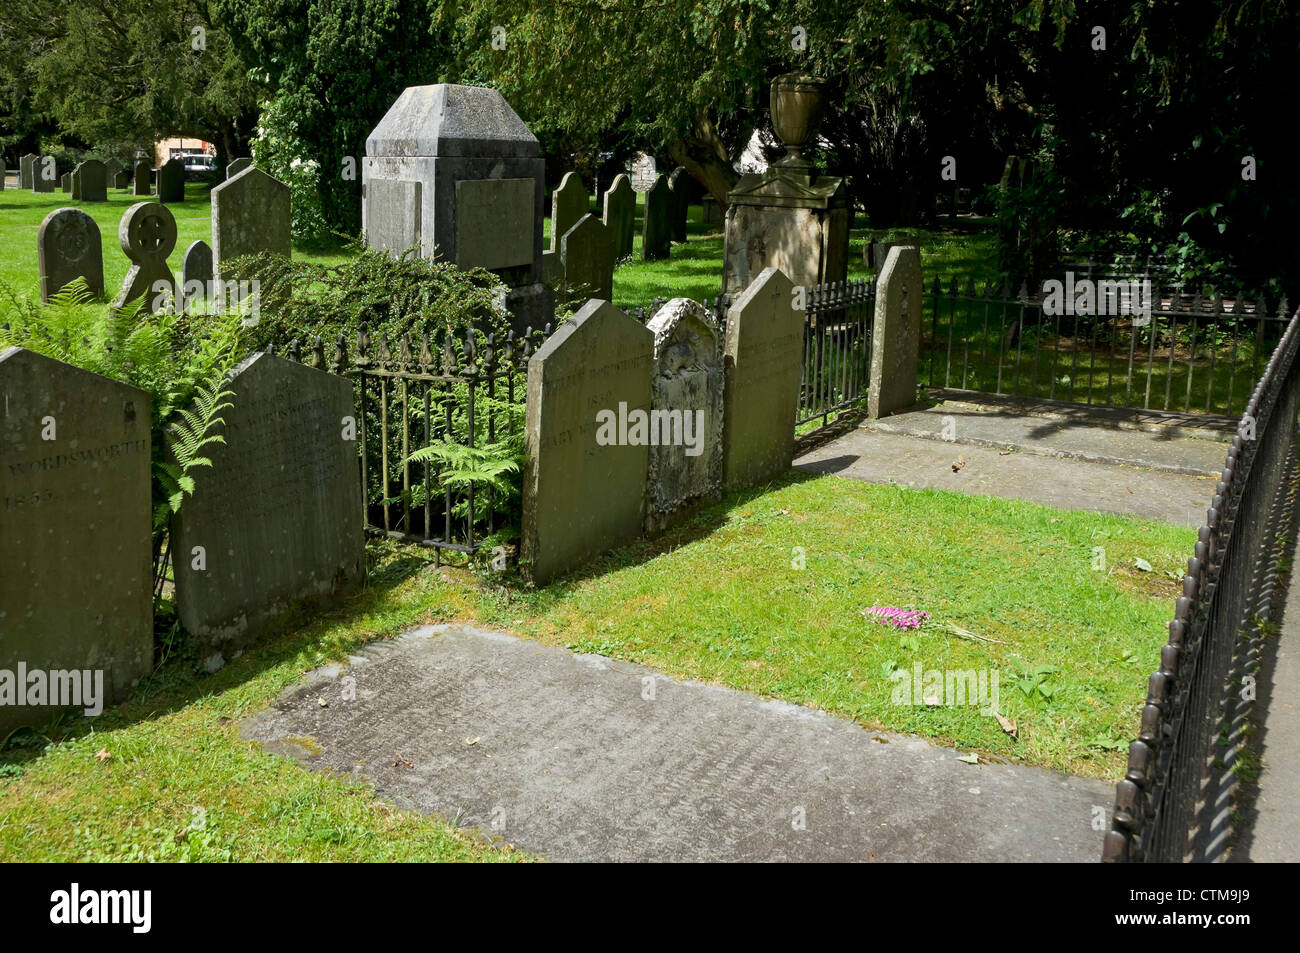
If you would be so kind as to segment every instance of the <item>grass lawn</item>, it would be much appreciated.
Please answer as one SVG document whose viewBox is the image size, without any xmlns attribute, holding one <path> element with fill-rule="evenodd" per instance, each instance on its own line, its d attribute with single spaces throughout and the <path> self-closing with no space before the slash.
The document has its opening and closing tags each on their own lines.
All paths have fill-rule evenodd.
<svg viewBox="0 0 1300 953">
<path fill-rule="evenodd" d="M 662 538 L 617 550 L 575 576 L 537 590 L 477 570 L 430 567 L 426 553 L 388 543 L 373 545 L 370 588 L 349 602 L 286 625 L 286 634 L 242 656 L 213 677 L 196 674 L 196 659 L 182 653 L 165 664 L 130 702 L 93 720 L 77 717 L 49 732 L 52 742 L 16 739 L 0 761 L 0 859 L 114 859 L 144 856 L 247 860 L 520 859 L 518 854 L 445 824 L 385 807 L 359 781 L 318 775 L 238 739 L 237 720 L 263 708 L 305 672 L 362 644 L 426 622 L 472 620 L 546 642 L 649 664 L 669 673 L 817 707 L 871 726 L 918 734 L 986 756 L 1110 779 L 1120 775 L 1149 673 L 1157 663 L 1176 583 L 1164 575 L 1181 567 L 1195 532 L 1154 522 L 1056 510 L 1027 503 L 794 474 L 766 490 L 733 495 Z M 1001 713 L 1017 721 L 1016 740 L 976 708 L 893 705 L 891 671 L 918 663 L 926 670 L 997 670 Z M 905 634 L 862 618 L 872 604 L 912 606 L 933 616 L 926 628 Z M 1058 668 L 1043 680 L 1052 696 L 1019 690 L 1017 669 Z M 1091 569 L 1093 546 L 1104 546 L 1110 569 Z M 972 641 L 942 627 L 946 622 L 995 642 Z M 796 546 L 804 548 L 805 569 L 792 568 Z M 1137 556 L 1153 565 L 1150 573 L 1131 568 Z"/>
</svg>

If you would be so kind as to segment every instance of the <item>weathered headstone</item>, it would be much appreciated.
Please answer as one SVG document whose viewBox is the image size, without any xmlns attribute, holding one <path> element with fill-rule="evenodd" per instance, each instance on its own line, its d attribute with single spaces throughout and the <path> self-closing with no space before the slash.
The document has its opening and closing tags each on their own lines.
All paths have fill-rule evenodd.
<svg viewBox="0 0 1300 953">
<path fill-rule="evenodd" d="M 686 229 L 689 206 L 688 193 L 688 184 L 689 176 L 684 168 L 679 166 L 673 170 L 668 179 L 668 184 L 672 199 L 671 212 L 671 236 L 673 241 L 684 242 L 688 239 Z"/>
<path fill-rule="evenodd" d="M 550 337 L 528 363 L 526 443 L 529 460 L 525 469 L 523 500 L 523 558 L 534 581 L 540 585 L 588 561 L 611 548 L 641 535 L 647 462 L 647 443 L 629 441 L 626 426 L 629 414 L 645 415 L 649 411 L 653 335 L 647 328 L 607 302 L 592 299 Z M 608 424 L 610 416 L 624 421 L 624 427 Z"/>
<path fill-rule="evenodd" d="M 19 189 L 32 190 L 34 187 L 34 170 L 36 161 L 38 157 L 33 154 L 27 154 L 20 157 L 19 174 Z"/>
<path fill-rule="evenodd" d="M 130 188 L 130 173 L 125 170 L 119 170 L 113 176 L 111 180 L 112 188 L 119 190 L 126 190 Z"/>
<path fill-rule="evenodd" d="M 98 225 L 90 215 L 80 209 L 62 208 L 48 214 L 38 229 L 38 266 L 40 278 L 40 293 L 42 302 L 47 304 L 52 296 L 79 277 L 84 279 L 88 289 L 95 297 L 102 297 L 104 290 L 104 279 L 101 235 Z"/>
<path fill-rule="evenodd" d="M 636 194 L 627 175 L 621 173 L 615 177 L 609 190 L 605 193 L 603 201 L 603 221 L 610 233 L 616 260 L 623 259 L 631 255 L 634 247 L 634 226 L 636 203 Z"/>
<path fill-rule="evenodd" d="M 33 166 L 33 191 L 37 193 L 53 193 L 59 185 L 56 161 L 53 156 L 38 156 Z"/>
<path fill-rule="evenodd" d="M 642 241 L 642 260 L 665 259 L 670 254 L 672 199 L 666 179 L 660 174 L 652 186 L 645 194 L 645 204 L 643 214 Z"/>
<path fill-rule="evenodd" d="M 246 645 L 295 602 L 343 594 L 360 585 L 364 572 L 362 509 L 351 382 L 346 378 L 259 352 L 237 365 L 227 378 L 233 405 L 221 412 L 222 423 L 217 430 L 225 442 L 204 448 L 213 465 L 196 471 L 194 494 L 187 499 L 173 525 L 178 614 L 185 629 L 203 645 L 223 651 Z"/>
<path fill-rule="evenodd" d="M 96 701 L 105 707 L 123 699 L 153 667 L 150 406 L 146 392 L 21 348 L 0 349 L 0 567 L 0 669 L 16 672 L 20 663 L 29 672 L 90 674 L 100 673 L 102 696 Z M 0 703 L 0 739 L 20 725 L 45 722 L 53 712 L 51 707 L 13 705 Z M 84 695 L 71 701 L 81 710 L 95 703 Z M 82 675 L 79 687 L 93 692 Z"/>
<path fill-rule="evenodd" d="M 124 171 L 124 167 L 120 161 L 115 158 L 110 158 L 104 161 L 104 165 L 106 173 L 106 180 L 110 188 L 117 188 L 116 182 L 118 175 Z"/>
<path fill-rule="evenodd" d="M 788 472 L 793 462 L 794 433 L 800 387 L 804 319 L 793 307 L 792 284 L 778 269 L 766 268 L 728 311 L 724 356 L 725 369 L 723 483 L 728 489 L 762 483 Z"/>
<path fill-rule="evenodd" d="M 147 196 L 152 194 L 152 166 L 146 161 L 140 161 L 135 164 L 133 174 L 133 196 Z"/>
<path fill-rule="evenodd" d="M 253 160 L 248 157 L 241 157 L 235 159 L 227 165 L 226 179 L 232 178 L 247 168 L 252 166 Z"/>
<path fill-rule="evenodd" d="M 693 510 L 695 505 L 717 496 L 721 483 L 724 377 L 717 325 L 708 310 L 689 298 L 676 298 L 663 305 L 646 325 L 654 336 L 654 367 L 646 493 L 647 497 L 646 532 L 657 533 Z"/>
<path fill-rule="evenodd" d="M 915 405 L 917 394 L 917 379 L 922 303 L 922 276 L 919 250 L 913 246 L 897 246 L 891 249 L 876 286 L 868 409 L 869 417 L 878 418 Z"/>
<path fill-rule="evenodd" d="M 657 173 L 656 161 L 653 156 L 643 153 L 638 153 L 631 164 L 630 177 L 633 189 L 638 193 L 643 193 L 649 190 L 654 183 Z"/>
<path fill-rule="evenodd" d="M 721 223 L 722 218 L 716 198 L 711 195 L 705 195 L 701 201 L 701 222 L 704 224 L 716 224 Z"/>
<path fill-rule="evenodd" d="M 379 179 L 367 184 L 367 201 L 369 212 L 366 240 L 370 248 L 387 251 L 395 257 L 420 245 L 422 238 L 422 182 Z"/>
<path fill-rule="evenodd" d="M 7 186 L 7 170 L 4 159 L 0 156 L 0 191 L 4 191 Z"/>
<path fill-rule="evenodd" d="M 177 229 L 174 216 L 164 205 L 154 202 L 141 202 L 130 207 L 121 220 L 118 233 L 120 246 L 132 263 L 113 306 L 117 310 L 140 296 L 145 296 L 144 310 L 150 313 L 157 311 L 164 294 L 169 293 L 175 298 L 175 279 L 167 263 L 167 258 L 174 248 L 177 240 Z"/>
<path fill-rule="evenodd" d="M 214 277 L 212 250 L 206 242 L 199 240 L 192 243 L 187 249 L 182 259 L 181 296 L 187 309 L 206 299 L 209 286 Z"/>
<path fill-rule="evenodd" d="M 863 263 L 869 267 L 878 276 L 881 272 L 892 248 L 907 245 L 914 246 L 919 249 L 919 241 L 913 237 L 889 241 L 870 241 L 865 244 L 863 250 Z"/>
<path fill-rule="evenodd" d="M 61 180 L 61 191 L 66 194 L 71 194 L 73 191 L 73 172 L 67 172 L 62 175 Z"/>
<path fill-rule="evenodd" d="M 157 200 L 161 203 L 173 204 L 182 203 L 185 199 L 184 185 L 185 181 L 185 170 L 183 160 L 174 157 L 157 169 Z"/>
<path fill-rule="evenodd" d="M 559 254 L 566 287 L 589 298 L 596 298 L 608 301 L 612 298 L 612 283 L 615 257 L 609 232 L 596 215 L 586 214 L 561 238 Z"/>
<path fill-rule="evenodd" d="M 559 251 L 559 239 L 589 211 L 589 197 L 580 176 L 572 171 L 565 174 L 552 196 L 551 237 L 551 250 Z"/>
<path fill-rule="evenodd" d="M 103 162 L 92 159 L 81 162 L 73 171 L 73 198 L 84 202 L 107 202 L 107 173 Z"/>
<path fill-rule="evenodd" d="M 211 190 L 211 214 L 212 248 L 215 273 L 220 276 L 223 262 L 241 256 L 270 252 L 287 257 L 291 255 L 291 203 L 289 187 L 256 167 L 249 167 Z"/>
</svg>

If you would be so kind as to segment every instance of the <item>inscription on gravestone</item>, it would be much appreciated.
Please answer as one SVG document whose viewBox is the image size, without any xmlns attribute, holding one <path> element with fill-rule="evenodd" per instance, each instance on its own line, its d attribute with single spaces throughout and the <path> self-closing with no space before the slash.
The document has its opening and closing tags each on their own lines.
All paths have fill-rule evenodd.
<svg viewBox="0 0 1300 953">
<path fill-rule="evenodd" d="M 597 416 L 600 412 L 645 414 L 649 407 L 653 334 L 642 325 L 605 301 L 588 301 L 571 320 L 560 327 L 528 362 L 526 442 L 529 459 L 525 469 L 523 505 L 523 558 L 530 574 L 539 585 L 586 562 L 610 548 L 638 537 L 642 526 L 647 459 L 647 445 L 616 441 L 607 446 L 597 443 Z"/>
<path fill-rule="evenodd" d="M 47 304 L 50 298 L 78 277 L 85 279 L 88 291 L 96 297 L 102 297 L 104 290 L 104 279 L 101 235 L 97 224 L 91 216 L 80 209 L 65 208 L 52 211 L 43 221 L 38 231 L 38 264 L 41 300 Z"/>
<path fill-rule="evenodd" d="M 0 669 L 15 671 L 20 662 L 30 670 L 89 670 L 102 672 L 103 705 L 120 701 L 153 666 L 149 396 L 145 392 L 17 347 L 0 350 L 0 567 Z M 44 722 L 52 713 L 49 708 L 0 706 L 0 738 L 19 725 Z"/>
<path fill-rule="evenodd" d="M 250 642 L 293 603 L 347 593 L 359 585 L 365 572 L 357 442 L 345 438 L 345 419 L 353 417 L 353 387 L 348 379 L 261 352 L 242 361 L 229 375 L 233 406 L 222 411 L 224 443 L 210 447 L 211 466 L 196 474 L 196 486 L 174 523 L 178 609 L 183 626 L 205 645 L 224 651 Z"/>
<path fill-rule="evenodd" d="M 782 272 L 766 267 L 729 310 L 726 329 L 723 452 L 724 485 L 727 489 L 762 483 L 789 471 L 793 461 L 794 430 L 800 385 L 804 324 L 802 314 L 792 307 L 792 284 Z"/>
</svg>

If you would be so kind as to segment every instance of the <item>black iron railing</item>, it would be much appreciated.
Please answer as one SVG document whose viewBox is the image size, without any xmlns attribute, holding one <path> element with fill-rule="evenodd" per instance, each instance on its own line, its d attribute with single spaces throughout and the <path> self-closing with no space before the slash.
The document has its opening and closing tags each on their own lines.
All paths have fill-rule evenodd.
<svg viewBox="0 0 1300 953">
<path fill-rule="evenodd" d="M 922 382 L 932 387 L 1154 410 L 1232 414 L 1239 411 L 1263 361 L 1275 347 L 1286 324 L 1287 304 L 1284 296 L 1272 310 L 1264 298 L 1225 298 L 1171 284 L 1151 283 L 1150 294 L 1131 295 L 1133 277 L 1099 270 L 1078 275 L 1096 283 L 1097 293 L 1092 309 L 1111 313 L 1086 315 L 1047 313 L 1041 288 L 1032 293 L 1023 285 L 986 283 L 981 290 L 969 279 L 962 290 L 954 277 L 945 292 L 937 278 L 931 285 L 919 371 Z M 1145 298 L 1150 314 L 1132 313 Z M 1138 282 L 1151 279 L 1144 273 L 1135 276 Z"/>
<path fill-rule="evenodd" d="M 1103 861 L 1179 862 L 1204 859 L 1212 815 L 1224 807 L 1205 795 L 1214 765 L 1213 753 L 1228 716 L 1233 696 L 1227 684 L 1259 610 L 1258 581 L 1268 575 L 1263 564 L 1272 558 L 1270 512 L 1281 487 L 1296 425 L 1300 367 L 1295 355 L 1300 344 L 1300 313 L 1290 319 L 1247 404 L 1186 573 L 1158 670 L 1150 679 L 1138 737 L 1130 746 L 1126 776 L 1118 785 L 1111 830 L 1106 834 Z"/>
<path fill-rule="evenodd" d="M 874 282 L 870 278 L 807 287 L 801 385 L 796 426 L 821 418 L 823 425 L 827 424 L 831 413 L 851 406 L 867 394 L 869 388 L 875 296 Z"/>
</svg>

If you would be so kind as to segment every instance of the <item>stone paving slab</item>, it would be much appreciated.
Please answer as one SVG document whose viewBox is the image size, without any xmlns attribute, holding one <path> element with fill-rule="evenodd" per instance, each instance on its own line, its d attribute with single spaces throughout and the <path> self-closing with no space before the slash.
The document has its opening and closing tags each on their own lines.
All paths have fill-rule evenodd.
<svg viewBox="0 0 1300 953">
<path fill-rule="evenodd" d="M 1102 834 L 1091 827 L 1095 805 L 1110 811 L 1113 785 L 1017 765 L 962 763 L 957 752 L 910 736 L 874 731 L 816 711 L 715 686 L 673 680 L 644 666 L 561 650 L 474 627 L 427 626 L 365 649 L 346 665 L 322 668 L 243 725 L 241 734 L 319 770 L 366 776 L 381 796 L 409 809 L 439 814 L 560 861 L 1098 861 Z M 341 697 L 347 684 L 355 686 L 355 701 Z M 801 810 L 807 829 L 794 829 Z M 653 683 L 653 701 L 642 697 Z"/>
<path fill-rule="evenodd" d="M 1230 444 L 1205 436 L 1188 436 L 1186 428 L 1137 423 L 1124 427 L 1099 410 L 1070 412 L 1073 405 L 1061 405 L 1060 412 L 1049 414 L 1027 414 L 1012 406 L 980 404 L 949 400 L 928 408 L 914 410 L 859 424 L 862 429 L 943 441 L 946 417 L 951 417 L 950 441 L 959 445 L 1004 449 L 1011 447 L 1023 453 L 1093 462 L 1157 469 L 1175 473 L 1216 477 L 1223 466 Z"/>
<path fill-rule="evenodd" d="M 1017 451 L 1004 455 L 994 449 L 859 429 L 819 447 L 795 460 L 795 468 L 878 483 L 893 483 L 1035 502 L 1059 508 L 1132 515 L 1163 520 L 1175 525 L 1202 526 L 1217 481 L 1208 477 L 1056 458 Z M 951 467 L 960 455 L 965 465 L 957 472 Z"/>
</svg>

